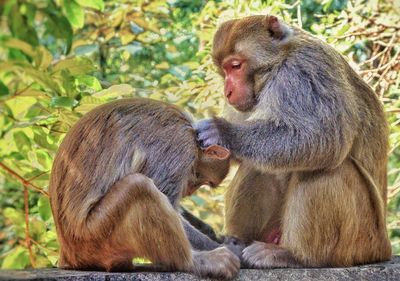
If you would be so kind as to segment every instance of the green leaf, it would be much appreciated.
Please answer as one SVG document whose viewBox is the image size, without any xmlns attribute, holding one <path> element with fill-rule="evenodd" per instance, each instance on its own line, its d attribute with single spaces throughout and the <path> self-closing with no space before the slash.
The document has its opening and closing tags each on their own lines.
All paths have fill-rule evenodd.
<svg viewBox="0 0 400 281">
<path fill-rule="evenodd" d="M 35 129 L 34 138 L 35 143 L 41 147 L 51 150 L 55 151 L 57 148 L 57 146 L 53 144 L 53 145 L 49 143 L 47 139 L 47 135 L 43 133 L 37 133 L 37 129 L 36 131 Z"/>
<path fill-rule="evenodd" d="M 66 97 L 62 97 L 58 96 L 60 97 L 52 97 L 50 104 L 51 107 L 62 107 L 71 108 L 77 105 L 78 103 L 78 101 L 72 98 Z"/>
<path fill-rule="evenodd" d="M 339 30 L 337 31 L 335 35 L 337 36 L 341 36 L 347 32 L 349 30 L 350 26 L 350 25 L 346 23 L 347 24 L 343 24 Z"/>
<path fill-rule="evenodd" d="M 9 47 L 7 48 L 12 48 L 20 50 L 30 57 L 33 57 L 35 54 L 34 48 L 29 44 L 24 41 L 14 38 L 10 38 L 10 39 L 5 42 L 4 41 L 4 46 Z"/>
<path fill-rule="evenodd" d="M 9 90 L 7 86 L 0 80 L 0 97 L 9 95 Z"/>
<path fill-rule="evenodd" d="M 70 23 L 66 17 L 63 14 L 59 13 L 55 10 L 48 8 L 47 7 L 44 11 L 45 15 L 47 15 L 47 20 L 45 24 L 46 28 L 46 32 L 54 36 L 54 37 L 66 40 L 66 48 L 65 53 L 68 54 L 70 50 L 72 45 L 73 31 Z"/>
<path fill-rule="evenodd" d="M 49 199 L 47 197 L 43 196 L 41 196 L 38 201 L 38 208 L 39 214 L 44 221 L 47 221 L 52 215 Z"/>
<path fill-rule="evenodd" d="M 36 155 L 37 159 L 39 163 L 43 168 L 46 172 L 47 171 L 51 169 L 51 166 L 52 160 L 47 152 L 42 150 L 37 150 Z M 52 151 L 56 151 L 56 147 L 53 147 Z"/>
<path fill-rule="evenodd" d="M 64 1 L 64 4 L 66 15 L 71 25 L 77 28 L 82 28 L 84 25 L 84 11 L 81 6 L 76 3 L 75 1 L 71 0 L 66 0 L 68 1 Z"/>
<path fill-rule="evenodd" d="M 50 75 L 46 72 L 41 71 L 33 68 L 24 68 L 23 71 L 29 76 L 44 87 L 48 88 L 52 90 L 56 93 L 61 94 L 63 91 Z"/>
<path fill-rule="evenodd" d="M 31 220 L 30 225 L 30 234 L 32 238 L 36 241 L 41 241 L 43 235 L 44 236 L 45 234 L 47 229 L 46 225 L 44 221 L 37 217 L 33 217 Z"/>
<path fill-rule="evenodd" d="M 3 261 L 1 268 L 4 269 L 23 269 L 29 265 L 30 263 L 29 258 L 29 254 L 26 248 L 20 246 L 15 247 L 12 251 L 8 253 Z"/>
<path fill-rule="evenodd" d="M 84 114 L 88 112 L 98 106 L 104 103 L 104 100 L 99 98 L 97 98 L 90 96 L 84 96 L 80 101 L 80 105 L 74 110 L 80 113 Z"/>
<path fill-rule="evenodd" d="M 20 131 L 16 132 L 13 135 L 15 143 L 19 151 L 24 151 L 24 149 L 26 146 L 28 150 L 29 149 L 31 148 L 31 142 L 29 138 L 24 132 Z"/>
<path fill-rule="evenodd" d="M 93 8 L 94 9 L 102 11 L 104 10 L 104 1 L 102 0 L 75 0 L 77 3 L 83 7 Z"/>
<path fill-rule="evenodd" d="M 39 46 L 39 48 L 37 48 L 35 59 L 35 62 L 38 68 L 44 70 L 49 66 L 53 58 L 51 53 L 45 48 L 43 46 Z"/>
<path fill-rule="evenodd" d="M 57 63 L 53 69 L 54 72 L 58 72 L 62 70 L 67 70 L 72 75 L 78 75 L 87 74 L 95 70 L 93 63 L 89 58 L 85 57 L 76 57 L 72 58 L 69 58 L 61 61 Z"/>
<path fill-rule="evenodd" d="M 78 87 L 83 85 L 97 92 L 98 90 L 99 92 L 102 88 L 100 83 L 96 77 L 88 75 L 80 75 L 76 77 L 76 82 Z M 86 89 L 81 89 L 79 90 L 83 91 Z"/>
<path fill-rule="evenodd" d="M 29 25 L 28 21 L 26 17 L 20 13 L 19 8 L 19 7 L 16 3 L 12 8 L 8 16 L 8 23 L 11 31 L 14 36 L 19 39 L 29 43 L 34 46 L 38 46 L 39 44 L 39 40 L 35 29 L 30 25 Z"/>
<path fill-rule="evenodd" d="M 121 84 L 117 85 L 114 85 L 93 95 L 94 97 L 111 98 L 126 96 L 128 96 L 132 95 L 135 91 L 133 87 L 131 85 L 127 84 Z"/>
<path fill-rule="evenodd" d="M 4 217 L 12 222 L 13 225 L 17 225 L 22 226 L 25 224 L 24 214 L 20 210 L 16 210 L 15 208 L 8 207 L 6 208 L 5 208 L 3 213 Z"/>
<path fill-rule="evenodd" d="M 95 52 L 99 50 L 99 48 L 97 44 L 90 44 L 86 45 L 81 45 L 75 48 L 74 49 L 74 53 L 77 55 L 90 55 L 90 54 Z"/>
</svg>

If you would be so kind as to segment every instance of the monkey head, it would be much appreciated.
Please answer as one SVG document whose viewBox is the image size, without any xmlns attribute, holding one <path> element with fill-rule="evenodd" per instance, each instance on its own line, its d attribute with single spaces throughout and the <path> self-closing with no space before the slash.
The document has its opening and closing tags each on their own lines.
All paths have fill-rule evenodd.
<svg viewBox="0 0 400 281">
<path fill-rule="evenodd" d="M 231 20 L 222 24 L 217 31 L 214 37 L 212 56 L 215 64 L 219 73 L 224 79 L 224 94 L 229 104 L 239 111 L 250 111 L 257 103 L 258 94 L 263 87 L 275 65 L 277 65 L 286 58 L 288 50 L 288 45 L 291 29 L 281 22 L 274 16 L 253 16 L 240 19 Z"/>
<path fill-rule="evenodd" d="M 206 148 L 200 150 L 199 157 L 195 165 L 195 170 L 193 178 L 189 182 L 187 186 L 183 192 L 183 196 L 189 196 L 195 192 L 200 186 L 204 185 L 208 185 L 213 188 L 218 186 L 223 180 L 229 172 L 230 162 L 230 151 L 222 146 L 217 145 L 213 145 Z"/>
</svg>

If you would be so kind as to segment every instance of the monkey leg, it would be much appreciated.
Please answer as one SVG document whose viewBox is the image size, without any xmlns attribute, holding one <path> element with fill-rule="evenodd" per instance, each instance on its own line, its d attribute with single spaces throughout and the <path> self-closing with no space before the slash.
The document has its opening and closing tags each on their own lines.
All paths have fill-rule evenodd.
<svg viewBox="0 0 400 281">
<path fill-rule="evenodd" d="M 280 179 L 273 175 L 260 172 L 243 163 L 242 162 L 233 180 L 227 190 L 225 198 L 225 227 L 227 235 L 235 237 L 247 243 L 254 240 L 265 241 L 270 232 L 279 230 L 279 225 L 281 209 L 283 204 L 283 195 L 285 191 L 285 186 Z"/>
<path fill-rule="evenodd" d="M 144 257 L 153 262 L 153 269 L 167 271 L 185 271 L 192 272 L 200 276 L 216 278 L 233 278 L 238 272 L 240 265 L 238 258 L 226 248 L 222 247 L 211 251 L 198 252 L 192 250 L 181 220 L 177 212 L 170 203 L 167 197 L 161 192 L 157 188 L 150 179 L 140 174 L 136 174 L 125 177 L 122 181 L 126 188 L 134 188 L 132 200 L 125 204 L 132 204 L 130 209 L 122 223 L 120 228 L 115 230 L 113 242 L 119 253 L 124 253 L 124 248 L 131 252 L 133 257 Z M 119 256 L 114 264 L 121 264 Z M 146 269 L 151 270 L 152 266 Z"/>
<path fill-rule="evenodd" d="M 190 244 L 186 236 L 180 219 L 175 209 L 174 209 L 165 195 L 157 189 L 152 180 L 140 174 L 127 175 L 122 181 L 126 188 L 132 189 L 132 194 L 125 204 L 130 204 L 131 206 L 124 219 L 121 223 L 119 229 L 116 229 L 113 236 L 115 245 L 121 249 L 128 247 L 134 257 L 144 257 L 150 260 L 154 264 L 167 270 L 190 271 L 193 267 L 192 255 Z"/>
<path fill-rule="evenodd" d="M 84 238 L 68 239 L 61 248 L 60 267 L 79 269 L 97 269 L 109 271 L 128 271 L 135 270 L 131 260 L 135 257 L 144 257 L 153 262 L 157 268 L 163 268 L 169 270 L 189 271 L 193 270 L 193 264 L 191 248 L 185 233 L 179 216 L 165 195 L 157 189 L 152 180 L 141 174 L 131 174 L 123 178 L 110 187 L 106 194 L 91 210 L 81 231 Z"/>
<path fill-rule="evenodd" d="M 290 182 L 283 219 L 282 236 L 282 246 L 289 250 L 297 260 L 306 266 L 347 266 L 390 259 L 391 252 L 390 243 L 387 237 L 385 224 L 378 222 L 384 220 L 384 212 L 382 215 L 382 208 L 375 208 L 375 202 L 374 196 L 370 191 L 368 184 L 351 161 L 347 160 L 337 168 L 329 171 L 319 171 L 296 174 Z"/>
</svg>

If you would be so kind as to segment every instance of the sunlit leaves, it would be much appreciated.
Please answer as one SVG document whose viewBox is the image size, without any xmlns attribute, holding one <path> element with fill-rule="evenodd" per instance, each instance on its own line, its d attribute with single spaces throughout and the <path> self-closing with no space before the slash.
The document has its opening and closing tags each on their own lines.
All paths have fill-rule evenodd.
<svg viewBox="0 0 400 281">
<path fill-rule="evenodd" d="M 23 269 L 30 264 L 28 251 L 25 247 L 19 246 L 17 246 L 17 247 L 11 250 L 7 255 L 3 261 L 2 265 L 1 266 L 2 269 Z"/>
<path fill-rule="evenodd" d="M 95 69 L 93 64 L 91 60 L 89 58 L 85 57 L 74 57 L 62 60 L 55 64 L 54 69 L 53 67 L 53 72 L 60 72 L 63 70 L 65 70 L 72 75 L 77 75 L 86 74 L 93 71 Z"/>
<path fill-rule="evenodd" d="M 94 9 L 102 11 L 104 10 L 104 1 L 102 0 L 75 0 L 77 3 L 83 7 L 93 8 Z"/>
<path fill-rule="evenodd" d="M 72 26 L 76 28 L 82 28 L 84 24 L 84 11 L 82 7 L 73 0 L 68 0 L 64 1 L 64 6 L 66 14 L 67 17 Z"/>
<path fill-rule="evenodd" d="M 20 13 L 18 4 L 15 4 L 12 8 L 8 16 L 8 23 L 11 31 L 14 36 L 19 39 L 25 41 L 30 44 L 34 46 L 38 46 L 39 42 L 36 31 L 27 21 L 27 17 L 21 13 Z"/>
<path fill-rule="evenodd" d="M 10 38 L 10 39 L 5 42 L 4 41 L 4 46 L 6 47 L 20 50 L 30 57 L 34 57 L 35 53 L 35 52 L 34 48 L 30 44 L 18 39 L 14 38 Z"/>
<path fill-rule="evenodd" d="M 0 80 L 0 99 L 3 96 L 7 96 L 9 94 L 9 90 L 7 86 Z"/>
<path fill-rule="evenodd" d="M 91 0 L 23 1 L 7 0 L 2 10 L 5 25 L 0 26 L 0 161 L 8 165 L 25 179 L 46 190 L 48 186 L 51 164 L 57 149 L 66 133 L 82 115 L 99 105 L 112 100 L 135 96 L 149 97 L 173 103 L 185 109 L 197 118 L 221 114 L 223 106 L 222 89 L 222 80 L 215 71 L 210 55 L 212 40 L 216 26 L 225 20 L 250 14 L 273 13 L 296 25 L 301 22 L 304 28 L 320 36 L 357 63 L 368 61 L 372 56 L 371 43 L 377 31 L 356 37 L 348 35 L 358 30 L 371 32 L 370 25 L 379 31 L 382 23 L 387 26 L 398 26 L 392 7 L 380 16 L 374 9 L 387 6 L 387 0 L 378 0 L 379 5 L 366 4 L 362 1 L 328 0 L 287 2 L 282 0 L 272 1 L 188 1 L 184 0 L 162 1 L 113 1 Z M 23 268 L 31 266 L 25 242 L 25 223 L 21 182 L 0 168 L 0 206 L 3 216 L 0 216 L 0 234 L 5 243 L 0 245 L 0 260 L 3 268 Z M 400 140 L 399 121 L 399 77 L 397 73 L 388 74 L 392 80 L 384 96 L 391 132 L 390 141 L 392 148 L 388 167 L 390 171 L 388 179 L 390 186 L 389 219 L 392 241 L 400 238 L 398 216 L 400 205 L 400 193 L 396 187 L 400 184 L 399 155 Z M 29 220 L 32 238 L 36 239 L 32 246 L 37 266 L 55 266 L 58 258 L 58 243 L 47 196 L 35 191 L 29 191 Z M 219 233 L 223 229 L 223 200 L 224 184 L 217 191 L 203 187 L 191 197 L 184 200 L 185 207 L 212 225 Z M 392 56 L 398 52 L 398 43 L 377 49 L 375 55 L 390 47 Z M 394 36 L 392 32 L 380 36 Z M 400 247 L 394 246 L 395 251 L 400 251 Z"/>
<path fill-rule="evenodd" d="M 57 108 L 58 107 L 62 107 L 71 108 L 77 105 L 79 103 L 75 99 L 67 97 L 59 96 L 58 97 L 54 97 L 51 99 L 50 106 L 53 107 Z"/>
<path fill-rule="evenodd" d="M 65 40 L 65 48 L 64 53 L 69 53 L 70 49 L 71 49 L 72 43 L 73 31 L 70 23 L 66 17 L 59 11 L 55 9 L 47 8 L 42 11 L 46 17 L 45 19 L 46 33 L 55 37 L 61 39 Z M 72 0 L 67 0 L 70 1 Z"/>
</svg>

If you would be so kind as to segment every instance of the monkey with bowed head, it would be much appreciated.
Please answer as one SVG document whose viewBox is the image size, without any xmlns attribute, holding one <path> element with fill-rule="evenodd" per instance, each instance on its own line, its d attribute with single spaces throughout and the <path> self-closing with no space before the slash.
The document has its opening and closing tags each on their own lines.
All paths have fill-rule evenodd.
<svg viewBox="0 0 400 281">
<path fill-rule="evenodd" d="M 196 142 L 196 135 L 189 118 L 175 106 L 153 100 L 137 98 L 115 101 L 98 107 L 82 117 L 68 133 L 62 143 L 54 161 L 50 182 L 50 192 L 51 204 L 60 244 L 59 267 L 74 269 L 96 269 L 110 271 L 127 271 L 136 270 L 132 260 L 135 256 L 149 259 L 154 265 L 148 269 L 188 271 L 204 277 L 233 278 L 239 270 L 240 264 L 238 257 L 225 247 L 207 237 L 196 229 L 176 212 L 180 198 L 190 194 L 203 184 L 217 186 L 225 177 L 229 168 L 229 150 L 216 145 L 201 151 Z"/>
<path fill-rule="evenodd" d="M 221 25 L 214 38 L 212 57 L 225 83 L 224 92 L 228 104 L 226 118 L 215 118 L 203 120 L 196 124 L 199 141 L 203 147 L 217 144 L 228 148 L 234 157 L 240 161 L 239 169 L 226 193 L 226 233 L 236 237 L 251 245 L 243 250 L 243 259 L 248 266 L 258 268 L 312 266 L 346 266 L 388 260 L 391 256 L 391 248 L 385 225 L 387 188 L 386 170 L 388 146 L 388 128 L 382 106 L 376 94 L 353 70 L 341 55 L 330 46 L 300 29 L 287 25 L 273 16 L 253 16 L 226 22 Z"/>
</svg>

